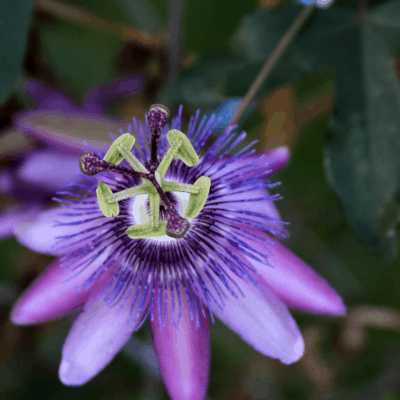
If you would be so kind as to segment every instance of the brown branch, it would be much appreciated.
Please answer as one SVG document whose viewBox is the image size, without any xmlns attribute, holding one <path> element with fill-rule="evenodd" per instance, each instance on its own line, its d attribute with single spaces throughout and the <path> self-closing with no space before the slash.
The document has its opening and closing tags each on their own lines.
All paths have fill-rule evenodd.
<svg viewBox="0 0 400 400">
<path fill-rule="evenodd" d="M 237 124 L 240 119 L 253 100 L 262 85 L 275 66 L 297 34 L 301 27 L 311 14 L 314 9 L 313 5 L 306 7 L 296 19 L 276 47 L 271 55 L 267 60 L 246 95 L 236 115 L 228 126 Z"/>
<path fill-rule="evenodd" d="M 117 36 L 124 41 L 132 41 L 140 43 L 143 46 L 154 49 L 164 47 L 167 42 L 167 33 L 161 33 L 154 35 L 149 32 L 137 29 L 130 25 L 106 18 L 88 11 L 83 8 L 72 5 L 51 0 L 36 0 L 36 9 L 42 12 L 67 20 L 72 21 L 85 26 L 89 26 L 96 30 Z"/>
</svg>

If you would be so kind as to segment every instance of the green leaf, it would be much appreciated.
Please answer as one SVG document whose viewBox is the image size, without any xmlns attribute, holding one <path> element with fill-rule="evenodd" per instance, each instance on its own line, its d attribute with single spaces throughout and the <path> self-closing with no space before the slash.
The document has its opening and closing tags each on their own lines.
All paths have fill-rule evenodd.
<svg viewBox="0 0 400 400">
<path fill-rule="evenodd" d="M 347 221 L 362 241 L 373 251 L 388 260 L 396 256 L 397 250 L 397 238 L 395 230 L 400 214 L 399 200 L 400 178 L 400 142 L 399 138 L 400 116 L 400 84 L 394 68 L 394 57 L 400 53 L 400 5 L 396 0 L 380 6 L 372 12 L 368 19 L 357 20 L 353 12 L 333 8 L 328 12 L 318 11 L 311 26 L 297 48 L 297 57 L 314 68 L 332 68 L 336 77 L 336 112 L 331 127 L 331 132 L 327 142 L 325 156 L 325 167 L 330 184 L 341 202 Z"/>
<path fill-rule="evenodd" d="M 0 2 L 0 41 L 1 45 L 0 50 L 0 103 L 4 103 L 13 91 L 20 77 L 21 68 L 26 47 L 29 28 L 30 26 L 33 1 L 13 0 L 15 1 L 4 1 Z"/>
</svg>

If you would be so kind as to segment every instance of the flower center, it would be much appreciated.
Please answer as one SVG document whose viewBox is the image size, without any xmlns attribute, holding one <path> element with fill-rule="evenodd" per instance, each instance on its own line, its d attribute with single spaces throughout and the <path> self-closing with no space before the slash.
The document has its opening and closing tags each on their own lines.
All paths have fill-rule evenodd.
<svg viewBox="0 0 400 400">
<path fill-rule="evenodd" d="M 182 238 L 191 226 L 187 218 L 193 218 L 199 214 L 207 199 L 211 183 L 208 177 L 202 176 L 192 185 L 170 182 L 164 180 L 167 171 L 175 155 L 190 167 L 199 163 L 199 158 L 193 147 L 185 135 L 180 131 L 173 129 L 168 132 L 167 136 L 169 147 L 161 162 L 157 162 L 158 143 L 162 129 L 169 121 L 169 112 L 167 108 L 161 105 L 153 105 L 150 109 L 148 115 L 152 134 L 151 141 L 151 154 L 150 171 L 132 154 L 131 150 L 135 142 L 135 138 L 127 132 L 115 140 L 103 159 L 91 151 L 80 158 L 80 165 L 82 172 L 88 175 L 94 175 L 103 171 L 110 171 L 129 175 L 141 178 L 143 183 L 128 189 L 119 192 L 113 193 L 108 185 L 100 181 L 96 193 L 100 208 L 106 217 L 116 217 L 119 213 L 118 201 L 143 194 L 148 195 L 148 211 L 150 218 L 150 222 L 133 225 L 125 231 L 131 239 L 148 238 L 166 235 L 175 238 Z M 176 192 L 189 193 L 189 201 L 183 217 L 179 214 L 171 196 L 166 194 L 172 191 Z M 118 165 L 124 158 L 132 168 L 131 170 Z"/>
</svg>

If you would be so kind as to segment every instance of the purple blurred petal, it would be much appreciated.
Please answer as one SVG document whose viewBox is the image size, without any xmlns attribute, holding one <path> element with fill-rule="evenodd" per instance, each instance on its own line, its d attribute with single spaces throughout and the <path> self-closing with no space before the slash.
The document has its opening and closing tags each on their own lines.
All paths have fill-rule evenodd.
<svg viewBox="0 0 400 400">
<path fill-rule="evenodd" d="M 62 359 L 59 370 L 59 375 L 60 379 L 65 385 L 72 386 L 78 386 L 83 384 L 90 380 L 106 366 L 129 340 L 133 331 L 136 327 L 129 329 L 128 321 L 130 313 L 130 307 L 129 302 L 118 312 L 119 306 L 111 308 L 101 299 L 96 299 L 86 306 L 84 310 L 75 321 L 70 331 L 62 350 Z"/>
<path fill-rule="evenodd" d="M 212 303 L 212 310 L 217 317 L 239 335 L 259 352 L 267 356 L 278 359 L 285 364 L 290 364 L 299 360 L 302 356 L 304 352 L 304 342 L 300 331 L 295 321 L 290 314 L 286 306 L 265 283 L 263 291 L 237 277 L 231 273 L 228 273 L 232 279 L 238 286 L 243 293 L 244 297 L 239 293 L 237 299 L 230 295 L 224 300 L 225 305 L 222 309 Z"/>
<path fill-rule="evenodd" d="M 107 285 L 111 279 L 115 268 L 111 268 L 98 279 L 96 280 L 94 285 L 88 289 L 78 291 L 79 286 L 99 267 L 107 255 L 103 255 L 97 259 L 87 268 L 78 274 L 77 271 L 64 270 L 60 260 L 55 261 L 52 265 L 35 280 L 20 298 L 18 302 L 14 307 L 11 314 L 11 319 L 14 324 L 21 325 L 34 324 L 61 317 L 81 307 L 90 298 L 100 293 Z"/>
<path fill-rule="evenodd" d="M 174 400 L 201 400 L 205 398 L 207 390 L 210 356 L 210 336 L 208 318 L 199 314 L 199 321 L 200 325 L 196 330 L 196 322 L 194 317 L 192 320 L 186 303 L 183 307 L 183 317 L 177 329 L 172 322 L 172 310 L 171 299 L 169 296 L 166 324 L 160 333 L 160 324 L 159 320 L 158 307 L 155 307 L 154 314 L 154 320 L 150 322 L 153 336 L 153 340 L 159 367 L 170 397 Z"/>
<path fill-rule="evenodd" d="M 59 190 L 64 189 L 67 183 L 73 179 L 79 170 L 79 157 L 74 155 L 66 155 L 53 151 L 37 151 L 28 156 L 24 161 L 18 170 L 17 174 L 17 178 L 30 184 L 31 185 L 35 185 L 39 188 L 44 188 L 54 193 Z"/>
<path fill-rule="evenodd" d="M 83 243 L 78 238 L 64 239 L 62 241 L 65 246 L 61 250 L 57 246 L 59 243 L 59 237 L 73 234 L 95 225 L 99 223 L 97 219 L 90 221 L 83 225 L 59 225 L 56 223 L 62 219 L 59 215 L 61 209 L 58 208 L 44 211 L 35 215 L 26 215 L 14 229 L 14 234 L 21 243 L 30 249 L 37 252 L 52 255 L 63 255 L 64 253 L 73 251 L 75 247 L 81 246 Z"/>
<path fill-rule="evenodd" d="M 107 103 L 120 99 L 128 98 L 130 96 L 134 94 L 143 86 L 144 80 L 141 74 L 137 73 L 137 74 L 127 77 L 119 79 L 108 85 L 97 87 L 88 93 L 85 98 L 82 105 L 85 111 L 102 114 L 106 114 L 106 107 Z"/>
<path fill-rule="evenodd" d="M 8 169 L 0 171 L 0 191 L 4 194 L 11 195 L 12 192 L 14 188 L 14 182 L 15 180 L 13 174 L 12 169 Z"/>
<path fill-rule="evenodd" d="M 54 111 L 35 111 L 20 113 L 14 122 L 18 128 L 28 135 L 36 139 L 44 142 L 54 147 L 62 153 L 82 154 L 85 150 L 84 141 L 94 147 L 101 147 L 106 143 L 110 143 L 109 131 L 118 132 L 119 129 L 126 129 L 126 123 L 94 114 L 76 113 L 65 113 Z"/>
<path fill-rule="evenodd" d="M 0 239 L 4 239 L 14 235 L 14 230 L 17 225 L 23 220 L 27 218 L 27 216 L 34 219 L 39 211 L 43 210 L 39 204 L 31 204 L 29 208 L 27 209 L 22 206 L 11 206 L 5 209 L 3 209 L 0 215 Z"/>
<path fill-rule="evenodd" d="M 262 240 L 268 240 L 276 244 L 276 247 L 269 246 L 274 254 L 268 254 L 268 259 L 273 267 L 271 267 L 260 263 L 248 257 L 248 261 L 255 267 L 262 278 L 263 285 L 268 285 L 278 296 L 287 305 L 294 308 L 308 312 L 336 315 L 346 315 L 346 308 L 340 295 L 321 277 L 310 267 L 287 248 L 274 239 L 273 239 L 264 232 L 253 230 Z M 266 251 L 259 245 L 259 251 L 264 252 Z M 252 240 L 251 242 L 252 246 L 257 246 Z"/>
<path fill-rule="evenodd" d="M 67 112 L 76 110 L 77 107 L 72 100 L 65 95 L 62 91 L 57 90 L 46 84 L 38 80 L 28 80 L 25 86 L 25 90 L 35 103 L 36 107 L 42 110 L 54 110 L 63 111 Z"/>
</svg>

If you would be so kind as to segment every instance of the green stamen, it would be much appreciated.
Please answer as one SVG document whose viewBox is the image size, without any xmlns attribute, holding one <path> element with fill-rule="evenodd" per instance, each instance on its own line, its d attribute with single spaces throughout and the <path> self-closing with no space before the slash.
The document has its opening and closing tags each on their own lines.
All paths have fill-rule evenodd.
<svg viewBox="0 0 400 400">
<path fill-rule="evenodd" d="M 125 147 L 127 146 L 123 143 L 117 146 L 117 147 L 123 157 L 134 170 L 140 172 L 145 173 L 149 173 L 149 172 L 144 166 L 130 151 L 132 147 L 131 148 Z"/>
<path fill-rule="evenodd" d="M 205 176 L 201 176 L 194 184 L 194 186 L 200 188 L 200 192 L 196 194 L 192 193 L 190 196 L 188 206 L 184 215 L 189 218 L 193 218 L 197 216 L 200 212 L 204 206 L 208 196 L 211 184 L 210 178 Z"/>
<path fill-rule="evenodd" d="M 119 212 L 119 204 L 116 202 L 110 203 L 106 200 L 111 194 L 112 196 L 112 192 L 108 185 L 100 181 L 99 182 L 96 192 L 98 202 L 102 212 L 103 212 L 104 216 L 109 217 L 107 218 L 118 216 Z"/>
<path fill-rule="evenodd" d="M 120 149 L 119 151 L 118 146 L 122 144 L 129 150 L 131 150 L 135 142 L 135 138 L 131 135 L 129 133 L 125 133 L 125 134 L 117 138 L 112 144 L 110 148 L 103 159 L 103 160 L 114 164 L 117 165 L 122 161 L 124 157 L 120 154 Z"/>
<path fill-rule="evenodd" d="M 142 224 L 133 226 L 129 228 L 125 231 L 128 236 L 133 239 L 145 239 L 162 236 L 166 235 L 167 221 L 159 221 L 159 227 L 153 227 L 151 223 Z"/>
<path fill-rule="evenodd" d="M 165 176 L 174 158 L 177 157 L 189 167 L 196 165 L 199 161 L 198 156 L 186 135 L 174 128 L 167 133 L 169 148 L 155 171 L 149 172 L 143 164 L 130 152 L 135 142 L 135 138 L 127 132 L 114 141 L 103 159 L 108 163 L 118 165 L 124 158 L 133 169 L 132 174 L 138 176 L 143 182 L 142 184 L 113 194 L 108 185 L 100 181 L 96 191 L 98 203 L 103 214 L 107 217 L 114 217 L 119 215 L 119 201 L 144 194 L 149 196 L 150 212 L 150 223 L 134 225 L 126 230 L 126 234 L 133 239 L 144 239 L 167 235 L 178 238 L 182 237 L 190 225 L 186 220 L 186 230 L 182 231 L 185 219 L 177 214 L 165 198 L 165 193 L 170 191 L 186 193 L 190 194 L 188 207 L 185 213 L 186 218 L 193 218 L 197 216 L 204 206 L 209 193 L 211 182 L 208 177 L 202 176 L 192 185 L 175 182 L 164 181 Z M 168 221 L 160 221 L 160 212 L 161 198 L 165 204 Z M 108 166 L 107 164 L 99 169 L 117 172 L 124 172 L 124 168 Z M 159 120 L 153 118 L 156 122 Z"/>
<path fill-rule="evenodd" d="M 160 218 L 160 205 L 161 201 L 160 200 L 160 196 L 156 193 L 157 194 L 152 194 L 149 196 L 150 212 L 150 216 L 151 224 L 153 228 L 158 228 L 160 221 L 159 216 Z"/>
</svg>

